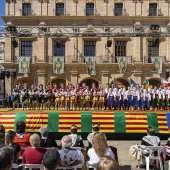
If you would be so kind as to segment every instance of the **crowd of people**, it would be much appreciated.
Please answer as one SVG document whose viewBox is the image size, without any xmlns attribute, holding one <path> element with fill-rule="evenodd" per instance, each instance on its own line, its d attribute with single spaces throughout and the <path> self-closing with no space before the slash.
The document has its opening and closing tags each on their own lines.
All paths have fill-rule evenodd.
<svg viewBox="0 0 170 170">
<path fill-rule="evenodd" d="M 12 92 L 13 98 L 13 110 L 16 106 L 18 110 L 21 102 L 22 104 L 22 109 L 28 109 L 26 110 L 33 109 L 45 109 L 50 110 L 51 106 L 56 110 L 170 110 L 170 87 L 162 87 L 162 86 L 158 88 L 151 85 L 147 90 L 143 84 L 140 88 L 137 84 L 136 88 L 132 85 L 126 88 L 120 85 L 119 87 L 114 86 L 114 84 L 109 85 L 107 82 L 106 86 L 108 86 L 104 89 L 102 84 L 99 82 L 97 88 L 94 82 L 90 87 L 83 83 L 81 87 L 78 83 L 75 88 L 70 82 L 64 89 L 64 86 L 61 82 L 60 87 L 57 87 L 57 84 L 49 85 L 45 85 L 45 89 L 41 83 L 38 88 L 37 84 L 31 86 L 29 90 L 26 83 L 23 84 L 23 88 L 21 90 L 17 84 Z"/>
<path fill-rule="evenodd" d="M 54 170 L 61 169 L 64 167 L 68 167 L 68 169 L 75 166 L 79 169 L 83 169 L 86 167 L 93 170 L 119 170 L 118 156 L 117 149 L 113 146 L 108 146 L 107 141 L 106 135 L 100 132 L 100 124 L 98 123 L 93 124 L 93 132 L 88 134 L 87 138 L 88 144 L 86 148 L 80 134 L 77 133 L 77 126 L 72 124 L 71 129 L 71 133 L 62 137 L 60 145 L 55 140 L 48 137 L 48 128 L 44 126 L 40 128 L 40 135 L 37 133 L 30 134 L 25 131 L 26 125 L 24 121 L 19 121 L 16 125 L 16 132 L 12 131 L 5 132 L 5 129 L 3 125 L 0 125 L 0 170 L 22 170 L 23 165 L 29 164 L 33 165 L 36 164 L 40 164 L 44 166 L 45 170 Z M 161 141 L 159 137 L 155 135 L 155 131 L 152 127 L 148 127 L 147 131 L 147 135 L 142 138 L 141 142 L 141 146 L 161 146 Z M 168 138 L 167 143 L 163 147 L 163 157 L 165 164 L 170 160 L 170 138 Z M 139 167 L 146 169 L 146 164 L 145 159 L 142 159 L 143 164 Z M 153 166 L 151 161 L 150 166 L 152 170 Z M 153 154 L 158 154 L 154 150 Z M 133 150 L 131 154 L 134 154 Z"/>
<path fill-rule="evenodd" d="M 9 131 L 5 133 L 5 129 L 3 125 L 0 125 L 0 170 L 21 170 L 24 165 L 29 164 L 42 164 L 46 170 L 54 170 L 61 169 L 64 167 L 68 167 L 68 168 L 77 166 L 79 170 L 86 166 L 90 169 L 103 170 L 119 170 L 119 166 L 118 162 L 117 153 L 114 154 L 112 150 L 108 145 L 104 134 L 99 132 L 100 128 L 100 124 L 96 122 L 93 126 L 93 132 L 88 135 L 88 147 L 84 146 L 83 140 L 80 134 L 77 134 L 77 126 L 72 124 L 71 129 L 71 134 L 63 136 L 61 140 L 61 144 L 57 144 L 55 140 L 48 137 L 48 128 L 44 126 L 40 128 L 40 135 L 37 133 L 30 134 L 25 131 L 26 125 L 24 121 L 19 121 L 16 125 L 16 132 L 12 131 Z"/>
</svg>

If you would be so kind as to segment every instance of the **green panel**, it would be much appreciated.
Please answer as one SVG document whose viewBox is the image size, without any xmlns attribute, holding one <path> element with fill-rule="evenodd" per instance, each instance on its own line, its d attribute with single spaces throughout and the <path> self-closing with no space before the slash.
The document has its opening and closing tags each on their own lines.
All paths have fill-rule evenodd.
<svg viewBox="0 0 170 170">
<path fill-rule="evenodd" d="M 82 112 L 81 115 L 81 132 L 92 132 L 92 112 Z"/>
<path fill-rule="evenodd" d="M 27 114 L 26 112 L 17 112 L 15 118 L 14 127 L 14 131 L 16 131 L 16 125 L 18 121 L 22 121 L 26 122 L 26 118 Z"/>
<path fill-rule="evenodd" d="M 49 132 L 58 132 L 59 120 L 59 113 L 57 112 L 49 112 L 48 115 L 48 128 Z"/>
<path fill-rule="evenodd" d="M 158 124 L 157 114 L 155 113 L 147 113 L 148 127 L 150 127 L 154 128 L 156 133 L 159 133 L 159 129 Z"/>
<path fill-rule="evenodd" d="M 115 133 L 126 133 L 126 128 L 125 113 L 123 112 L 114 112 L 114 116 L 115 126 Z"/>
</svg>

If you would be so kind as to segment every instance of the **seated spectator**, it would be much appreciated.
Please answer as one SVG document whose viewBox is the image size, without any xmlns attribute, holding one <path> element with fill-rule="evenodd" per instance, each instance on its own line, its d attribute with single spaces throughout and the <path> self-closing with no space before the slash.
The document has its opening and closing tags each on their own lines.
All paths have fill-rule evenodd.
<svg viewBox="0 0 170 170">
<path fill-rule="evenodd" d="M 156 136 L 155 135 L 155 131 L 152 127 L 148 127 L 147 132 L 147 136 L 145 136 L 142 138 L 141 145 L 150 146 L 160 146 L 160 138 Z"/>
<path fill-rule="evenodd" d="M 155 131 L 152 127 L 148 127 L 147 132 L 147 136 L 145 136 L 142 138 L 141 145 L 150 146 L 160 146 L 160 138 L 157 136 L 155 136 Z M 143 156 L 142 159 L 143 165 L 141 165 L 142 168 L 146 168 L 146 164 L 145 159 Z M 153 166 L 151 161 L 150 164 L 150 168 L 153 169 Z M 153 154 L 156 156 L 157 155 L 157 151 L 156 150 Z"/>
<path fill-rule="evenodd" d="M 71 148 L 72 144 L 71 138 L 68 136 L 64 136 L 61 141 L 62 145 L 62 149 L 60 151 L 59 149 L 60 159 L 61 157 L 60 164 L 58 164 L 62 167 L 74 166 L 77 165 L 81 164 L 83 167 L 84 163 L 84 157 L 81 151 L 77 150 L 78 149 L 73 149 Z"/>
<path fill-rule="evenodd" d="M 45 153 L 48 150 L 41 148 L 40 147 L 40 138 L 38 134 L 32 134 L 30 137 L 30 141 L 31 147 L 26 149 L 23 155 L 22 163 L 29 164 L 41 164 L 43 159 L 43 157 Z"/>
<path fill-rule="evenodd" d="M 116 163 L 115 159 L 111 158 L 113 157 L 106 156 L 102 158 L 97 165 L 97 168 L 95 169 L 100 170 L 119 170 L 119 166 L 117 162 Z"/>
<path fill-rule="evenodd" d="M 51 149 L 47 151 L 44 155 L 43 159 L 43 163 L 45 170 L 56 170 L 59 162 L 60 161 L 60 157 L 59 152 L 55 149 Z"/>
<path fill-rule="evenodd" d="M 170 159 L 170 137 L 169 137 L 166 144 L 164 145 L 164 149 L 165 153 L 164 151 L 164 157 L 165 161 L 169 161 Z"/>
<path fill-rule="evenodd" d="M 0 149 L 0 170 L 10 170 L 12 166 L 14 157 L 14 149 L 10 147 L 4 147 Z"/>
<path fill-rule="evenodd" d="M 16 143 L 20 145 L 22 147 L 26 147 L 30 146 L 29 137 L 30 139 L 30 133 L 26 133 L 25 128 L 26 130 L 26 125 L 24 121 L 19 121 L 18 123 L 17 121 L 16 128 L 16 134 L 14 139 L 14 143 Z M 22 150 L 20 154 L 22 155 L 24 151 L 23 152 Z"/>
<path fill-rule="evenodd" d="M 15 132 L 10 130 L 10 132 L 9 130 L 6 134 L 5 132 L 5 146 L 9 147 L 13 147 L 14 151 L 14 162 L 13 167 L 15 163 L 17 166 L 19 158 L 21 149 L 20 145 L 19 145 L 15 143 L 14 142 Z"/>
<path fill-rule="evenodd" d="M 93 130 L 94 131 L 87 136 L 88 144 L 88 148 L 91 148 L 92 146 L 92 141 L 94 134 L 99 132 L 100 130 L 100 124 L 98 123 L 94 123 L 92 128 Z M 105 137 L 106 139 L 106 136 Z"/>
<path fill-rule="evenodd" d="M 58 146 L 55 140 L 48 138 L 48 128 L 44 126 L 43 125 L 40 129 L 41 138 L 40 147 L 53 147 L 57 148 Z"/>
<path fill-rule="evenodd" d="M 83 143 L 81 135 L 77 134 L 77 126 L 76 125 L 72 125 L 71 128 L 71 134 L 67 136 L 69 136 L 71 138 L 72 142 L 72 147 L 84 147 L 84 143 Z"/>
<path fill-rule="evenodd" d="M 108 145 L 104 135 L 101 133 L 96 133 L 93 138 L 92 140 L 92 144 L 93 148 L 89 149 L 87 154 L 90 159 L 89 161 L 89 165 L 94 165 L 98 163 L 102 157 L 107 156 L 111 156 L 112 158 L 116 158 L 115 157 L 112 151 Z"/>
<path fill-rule="evenodd" d="M 3 125 L 1 123 L 0 126 L 0 148 L 4 147 L 5 146 L 4 141 L 5 143 L 5 129 Z"/>
</svg>

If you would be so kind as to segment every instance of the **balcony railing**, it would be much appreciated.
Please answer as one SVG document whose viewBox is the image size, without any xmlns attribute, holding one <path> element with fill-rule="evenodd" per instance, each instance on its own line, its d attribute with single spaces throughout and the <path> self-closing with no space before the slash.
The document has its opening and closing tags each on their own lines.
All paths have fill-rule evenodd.
<svg viewBox="0 0 170 170">
<path fill-rule="evenodd" d="M 88 16 L 99 16 L 100 15 L 97 10 L 98 9 L 94 9 L 88 8 L 86 9 L 85 10 L 85 15 Z"/>
<path fill-rule="evenodd" d="M 113 15 L 116 16 L 128 16 L 129 15 L 126 11 L 126 9 L 113 9 Z"/>
<path fill-rule="evenodd" d="M 30 57 L 30 64 L 35 64 L 36 62 L 36 56 L 23 56 L 24 57 Z M 22 56 L 18 57 L 20 56 L 14 56 L 13 61 L 13 63 L 18 64 L 19 64 L 19 58 L 22 57 Z"/>
<path fill-rule="evenodd" d="M 25 11 L 21 9 L 20 10 L 20 16 L 36 16 L 35 12 L 31 9 L 32 10 L 27 10 Z"/>
<path fill-rule="evenodd" d="M 54 16 L 66 16 L 70 15 L 67 11 L 66 9 L 62 8 L 58 8 L 53 10 Z"/>
<path fill-rule="evenodd" d="M 162 11 L 161 13 L 161 9 L 150 8 L 149 10 L 148 8 L 148 16 L 163 16 Z"/>
<path fill-rule="evenodd" d="M 152 63 L 151 58 L 152 56 L 148 56 L 144 56 L 143 61 L 143 63 Z M 166 56 L 158 56 L 162 58 L 162 63 L 167 63 Z M 157 57 L 155 56 L 153 56 L 153 57 Z"/>
</svg>

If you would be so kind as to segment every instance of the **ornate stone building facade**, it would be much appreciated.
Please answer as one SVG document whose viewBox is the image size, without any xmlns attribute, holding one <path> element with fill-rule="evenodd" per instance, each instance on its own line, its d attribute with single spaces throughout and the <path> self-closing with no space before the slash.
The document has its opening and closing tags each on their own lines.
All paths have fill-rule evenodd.
<svg viewBox="0 0 170 170">
<path fill-rule="evenodd" d="M 15 80 L 11 77 L 6 80 L 6 89 L 10 91 L 14 84 L 19 81 L 28 83 L 30 87 L 32 83 L 45 84 L 51 82 L 70 82 L 74 85 L 85 81 L 89 84 L 94 81 L 102 82 L 105 87 L 105 83 L 111 83 L 115 77 L 126 86 L 129 84 L 129 78 L 131 78 L 140 85 L 141 85 L 147 77 L 152 85 L 159 85 L 161 77 L 165 78 L 166 69 L 170 68 L 169 64 L 170 58 L 170 39 L 169 35 L 170 27 L 170 0 L 6 0 L 6 15 L 2 17 L 7 26 L 13 25 L 17 29 L 15 33 L 7 32 L 5 39 L 5 60 L 3 64 L 4 68 L 11 68 L 18 69 L 19 58 L 23 56 L 27 56 L 31 57 L 30 70 L 29 74 L 18 73 Z M 53 72 L 53 56 L 64 56 L 64 73 L 58 74 Z M 95 75 L 89 75 L 85 60 L 87 56 L 95 58 Z M 152 56 L 161 58 L 162 64 L 162 70 L 159 74 L 156 69 L 160 63 L 154 64 L 151 60 Z M 126 57 L 127 65 L 126 71 L 122 72 L 118 67 L 122 65 L 118 61 L 119 57 Z M 14 48 L 11 42 L 12 37 L 18 42 L 18 47 Z M 110 45 L 108 40 L 111 40 Z"/>
</svg>

